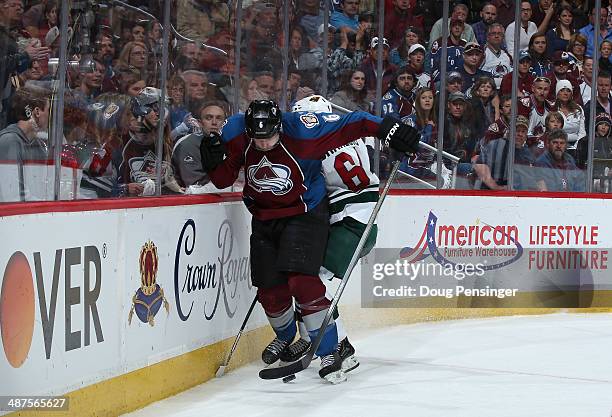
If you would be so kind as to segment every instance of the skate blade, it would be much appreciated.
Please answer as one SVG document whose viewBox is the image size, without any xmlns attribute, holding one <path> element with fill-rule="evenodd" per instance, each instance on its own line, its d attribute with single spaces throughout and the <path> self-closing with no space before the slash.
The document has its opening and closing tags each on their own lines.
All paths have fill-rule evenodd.
<svg viewBox="0 0 612 417">
<path fill-rule="evenodd" d="M 354 355 L 351 355 L 351 356 L 347 358 L 342 361 L 342 371 L 346 373 L 351 371 L 358 367 L 360 364 L 358 360 L 356 359 Z"/>
<path fill-rule="evenodd" d="M 324 379 L 328 382 L 335 385 L 343 382 L 347 380 L 347 377 L 345 373 L 341 370 L 333 372 L 332 372 L 327 375 L 322 379 Z"/>
</svg>

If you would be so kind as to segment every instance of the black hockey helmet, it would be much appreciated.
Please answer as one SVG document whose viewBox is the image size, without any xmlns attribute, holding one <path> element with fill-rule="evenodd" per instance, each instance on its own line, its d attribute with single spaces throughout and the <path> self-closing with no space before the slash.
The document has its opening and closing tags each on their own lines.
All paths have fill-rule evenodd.
<svg viewBox="0 0 612 417">
<path fill-rule="evenodd" d="M 272 137 L 276 133 L 280 131 L 281 123 L 281 111 L 277 103 L 272 100 L 256 100 L 251 102 L 245 114 L 245 126 L 247 135 L 251 138 L 256 139 L 264 139 Z"/>
</svg>

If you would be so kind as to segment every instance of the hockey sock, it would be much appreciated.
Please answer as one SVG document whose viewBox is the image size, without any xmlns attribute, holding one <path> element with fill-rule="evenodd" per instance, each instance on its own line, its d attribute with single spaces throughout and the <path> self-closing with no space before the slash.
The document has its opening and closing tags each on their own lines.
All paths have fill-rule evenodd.
<svg viewBox="0 0 612 417">
<path fill-rule="evenodd" d="M 291 342 L 294 338 L 297 331 L 291 294 L 287 283 L 270 288 L 258 288 L 257 292 L 259 300 L 265 312 L 271 326 L 279 339 Z"/>
<path fill-rule="evenodd" d="M 331 302 L 326 296 L 326 288 L 318 276 L 295 274 L 290 274 L 288 281 L 290 291 L 296 300 L 302 315 L 305 325 L 312 341 L 316 338 L 320 327 L 326 315 Z M 323 356 L 332 352 L 336 349 L 338 341 L 338 337 L 335 323 L 332 319 L 325 331 L 325 335 L 316 352 L 317 356 Z"/>
</svg>

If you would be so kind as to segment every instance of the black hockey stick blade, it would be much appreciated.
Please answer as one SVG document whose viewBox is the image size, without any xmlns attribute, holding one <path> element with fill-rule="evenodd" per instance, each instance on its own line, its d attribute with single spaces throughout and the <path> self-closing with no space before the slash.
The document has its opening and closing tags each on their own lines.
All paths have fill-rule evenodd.
<svg viewBox="0 0 612 417">
<path fill-rule="evenodd" d="M 259 377 L 263 379 L 277 379 L 284 378 L 302 371 L 308 367 L 312 361 L 314 355 L 311 355 L 309 350 L 309 352 L 299 360 L 294 362 L 289 363 L 283 366 L 274 367 L 270 367 L 263 369 L 259 372 Z"/>
<path fill-rule="evenodd" d="M 329 323 L 350 276 L 359 259 L 359 255 L 363 248 L 382 205 L 387 195 L 391 185 L 398 172 L 400 161 L 396 161 L 381 195 L 371 215 L 367 225 L 339 286 L 332 300 L 331 304 L 319 330 L 317 338 L 313 342 L 307 353 L 298 361 L 281 366 L 262 369 L 259 373 L 259 377 L 263 379 L 276 379 L 283 378 L 302 371 L 309 366 L 323 338 L 326 329 Z"/>
</svg>

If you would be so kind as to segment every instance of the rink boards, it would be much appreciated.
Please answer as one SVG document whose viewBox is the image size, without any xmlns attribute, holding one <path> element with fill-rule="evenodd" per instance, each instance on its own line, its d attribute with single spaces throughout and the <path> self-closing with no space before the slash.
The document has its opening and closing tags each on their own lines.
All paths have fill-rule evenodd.
<svg viewBox="0 0 612 417">
<path fill-rule="evenodd" d="M 71 394 L 69 413 L 53 412 L 49 415 L 114 415 L 132 410 L 210 379 L 224 358 L 255 293 L 249 281 L 249 244 L 250 216 L 236 194 L 225 198 L 216 196 L 76 202 L 3 206 L 1 221 L 0 265 L 3 269 L 0 297 L 0 325 L 3 353 L 0 357 L 0 396 Z M 399 191 L 389 198 L 379 217 L 380 232 L 377 247 L 398 250 L 414 249 L 426 234 L 433 213 L 437 222 L 433 235 L 440 253 L 462 255 L 447 249 L 502 248 L 519 243 L 526 254 L 529 249 L 581 248 L 599 253 L 597 269 L 589 268 L 595 295 L 590 305 L 607 305 L 607 252 L 611 242 L 610 201 L 602 199 L 572 198 L 532 198 L 525 196 L 485 196 L 409 193 Z M 510 302 L 491 308 L 459 309 L 450 307 L 493 307 L 487 304 L 462 304 L 460 299 L 450 298 L 443 308 L 364 308 L 363 281 L 358 267 L 345 293 L 342 310 L 350 330 L 417 321 L 497 315 L 538 313 L 559 310 L 536 308 L 515 310 Z M 272 334 L 260 307 L 256 309 L 232 364 L 237 365 L 256 359 Z M 577 227 L 564 236 L 574 236 L 574 240 L 561 241 L 557 235 L 565 233 L 567 225 Z M 545 240 L 554 229 L 556 238 Z"/>
</svg>

